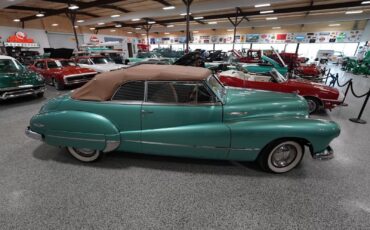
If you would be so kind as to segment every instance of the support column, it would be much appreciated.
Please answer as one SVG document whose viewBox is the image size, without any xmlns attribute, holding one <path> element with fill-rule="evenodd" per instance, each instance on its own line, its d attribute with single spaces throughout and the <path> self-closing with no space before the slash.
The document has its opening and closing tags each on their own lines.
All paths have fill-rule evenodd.
<svg viewBox="0 0 370 230">
<path fill-rule="evenodd" d="M 194 0 L 183 0 L 183 2 L 186 6 L 186 46 L 185 53 L 189 53 L 189 48 L 190 32 L 190 6 L 193 1 Z"/>
<path fill-rule="evenodd" d="M 243 17 L 239 20 L 240 13 L 241 15 L 242 13 L 242 12 L 240 8 L 238 7 L 237 6 L 236 11 L 234 21 L 229 17 L 228 19 L 233 26 L 234 26 L 233 39 L 233 44 L 232 48 L 233 50 L 235 46 L 236 36 L 237 27 L 244 19 L 248 19 L 245 16 Z"/>
<path fill-rule="evenodd" d="M 79 42 L 75 26 L 76 18 L 76 13 L 74 12 L 69 11 L 69 13 L 67 10 L 66 14 L 67 18 L 69 18 L 71 22 L 74 35 L 76 41 L 76 45 L 77 51 L 80 51 Z"/>
<path fill-rule="evenodd" d="M 300 43 L 297 43 L 297 45 L 296 49 L 295 54 L 298 54 Z"/>
</svg>

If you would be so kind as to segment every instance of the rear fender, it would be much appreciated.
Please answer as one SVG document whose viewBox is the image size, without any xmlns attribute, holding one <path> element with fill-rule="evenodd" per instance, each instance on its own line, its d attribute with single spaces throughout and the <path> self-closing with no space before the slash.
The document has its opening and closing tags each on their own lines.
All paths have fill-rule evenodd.
<svg viewBox="0 0 370 230">
<path fill-rule="evenodd" d="M 107 152 L 113 150 L 119 146 L 120 142 L 120 137 L 118 129 L 107 119 L 103 116 L 87 112 L 75 111 L 57 111 L 59 112 L 54 112 L 39 114 L 32 118 L 30 124 L 31 130 L 40 134 L 43 136 L 45 142 L 51 145 L 60 146 L 64 146 L 80 148 L 86 148 L 95 149 Z"/>
</svg>

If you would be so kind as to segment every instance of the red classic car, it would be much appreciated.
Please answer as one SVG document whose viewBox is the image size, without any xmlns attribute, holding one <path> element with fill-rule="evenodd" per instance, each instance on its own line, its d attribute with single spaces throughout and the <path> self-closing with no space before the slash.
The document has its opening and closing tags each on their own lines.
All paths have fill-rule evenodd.
<svg viewBox="0 0 370 230">
<path fill-rule="evenodd" d="M 54 86 L 58 90 L 62 90 L 66 86 L 85 83 L 93 78 L 97 73 L 96 71 L 86 68 L 82 68 L 76 65 L 73 61 L 66 59 L 54 59 L 48 58 L 50 59 L 41 59 L 37 60 L 34 64 L 29 67 L 32 70 L 40 74 L 44 77 L 46 82 Z"/>
<path fill-rule="evenodd" d="M 265 75 L 249 74 L 234 70 L 230 70 L 219 73 L 219 78 L 223 84 L 229 86 L 265 90 L 289 93 L 297 93 L 302 96 L 307 100 L 309 107 L 309 112 L 313 113 L 319 110 L 320 108 L 331 109 L 341 104 L 341 95 L 338 89 L 321 84 L 308 81 L 308 80 L 287 79 L 274 69 Z"/>
<path fill-rule="evenodd" d="M 262 58 L 262 52 L 261 50 L 257 50 L 249 49 L 246 56 L 244 56 L 236 50 L 235 49 L 231 51 L 235 56 L 239 62 L 248 63 L 258 63 L 262 62 L 261 56 Z"/>
</svg>

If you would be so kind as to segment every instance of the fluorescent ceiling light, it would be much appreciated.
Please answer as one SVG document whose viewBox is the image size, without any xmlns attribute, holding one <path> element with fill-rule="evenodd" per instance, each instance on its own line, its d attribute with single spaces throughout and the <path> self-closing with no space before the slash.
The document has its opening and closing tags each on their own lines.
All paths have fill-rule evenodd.
<svg viewBox="0 0 370 230">
<path fill-rule="evenodd" d="M 174 25 L 167 25 L 168 28 L 174 27 Z"/>
<path fill-rule="evenodd" d="M 120 24 L 116 24 L 115 27 L 118 28 L 122 27 L 122 25 Z"/>
<path fill-rule="evenodd" d="M 74 28 L 78 28 L 77 24 L 75 27 L 74 25 Z"/>
<path fill-rule="evenodd" d="M 181 13 L 180 16 L 186 16 L 188 14 L 186 13 Z M 192 13 L 189 13 L 190 16 Z"/>
<path fill-rule="evenodd" d="M 109 31 L 111 32 L 115 32 L 117 31 L 113 29 L 111 30 Z"/>
<path fill-rule="evenodd" d="M 59 25 L 55 23 L 51 25 L 53 26 L 54 27 L 58 26 Z"/>
<path fill-rule="evenodd" d="M 227 31 L 232 32 L 230 31 L 234 31 L 234 29 L 228 29 Z"/>
<path fill-rule="evenodd" d="M 213 22 L 208 22 L 208 24 L 217 24 L 217 22 L 215 22 L 211 21 Z"/>
<path fill-rule="evenodd" d="M 328 26 L 330 27 L 334 27 L 341 26 L 341 24 L 329 24 Z"/>
<path fill-rule="evenodd" d="M 148 24 L 155 24 L 157 22 L 153 21 L 148 21 Z"/>
<path fill-rule="evenodd" d="M 116 18 L 121 16 L 118 14 L 114 14 L 116 15 L 111 15 L 111 18 Z"/>
<path fill-rule="evenodd" d="M 364 1 L 360 4 L 370 4 L 370 1 Z"/>
<path fill-rule="evenodd" d="M 195 20 L 199 20 L 205 18 L 203 16 L 200 16 L 192 18 Z"/>
<path fill-rule="evenodd" d="M 13 21 L 16 22 L 20 22 L 22 20 L 18 19 L 14 19 Z"/>
<path fill-rule="evenodd" d="M 45 16 L 43 12 L 42 14 L 41 12 L 37 14 L 36 13 L 36 17 L 44 17 Z"/>
<path fill-rule="evenodd" d="M 97 25 L 104 25 L 106 23 L 102 22 L 98 22 L 100 23 L 97 23 Z"/>
<path fill-rule="evenodd" d="M 281 27 L 272 27 L 272 29 L 281 29 Z"/>
<path fill-rule="evenodd" d="M 193 31 L 193 33 L 198 33 L 200 31 Z"/>
<path fill-rule="evenodd" d="M 83 20 L 77 20 L 78 23 L 82 23 L 86 21 Z"/>
<path fill-rule="evenodd" d="M 79 9 L 79 6 L 73 4 L 69 6 L 68 9 L 73 10 Z"/>
<path fill-rule="evenodd" d="M 165 32 L 164 34 L 169 35 L 170 33 L 169 32 Z"/>
<path fill-rule="evenodd" d="M 141 34 L 142 36 L 146 36 L 146 34 Z"/>
<path fill-rule="evenodd" d="M 126 32 L 129 34 L 132 34 L 132 32 L 130 31 Z"/>
<path fill-rule="evenodd" d="M 358 14 L 363 13 L 363 10 L 355 10 L 351 11 L 346 11 L 345 14 Z"/>
<path fill-rule="evenodd" d="M 92 30 L 96 30 L 95 29 L 94 27 L 92 27 L 88 29 Z"/>
<path fill-rule="evenodd" d="M 267 17 L 266 20 L 277 20 L 279 18 L 275 17 Z"/>
<path fill-rule="evenodd" d="M 270 3 L 266 3 L 264 4 L 259 4 L 255 5 L 255 8 L 266 7 L 272 6 L 271 5 Z"/>
<path fill-rule="evenodd" d="M 265 11 L 260 11 L 260 14 L 265 14 L 274 13 L 274 10 L 269 10 Z"/>
<path fill-rule="evenodd" d="M 175 6 L 167 6 L 162 8 L 164 10 L 170 10 L 175 9 Z"/>
<path fill-rule="evenodd" d="M 138 27 L 134 29 L 138 30 L 142 30 L 141 29 L 140 27 Z"/>
<path fill-rule="evenodd" d="M 142 19 L 138 18 L 134 18 L 136 19 L 131 19 L 131 21 L 140 21 Z"/>
</svg>

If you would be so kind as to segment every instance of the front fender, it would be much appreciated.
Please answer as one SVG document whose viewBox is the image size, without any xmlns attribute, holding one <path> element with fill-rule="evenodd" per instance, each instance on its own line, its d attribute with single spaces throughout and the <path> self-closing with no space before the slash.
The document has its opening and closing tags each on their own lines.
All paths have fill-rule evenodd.
<svg viewBox="0 0 370 230">
<path fill-rule="evenodd" d="M 93 113 L 78 111 L 57 111 L 55 112 L 44 113 L 36 115 L 31 119 L 30 126 L 31 130 L 40 134 L 43 136 L 45 142 L 52 145 L 96 149 L 104 151 L 116 149 L 120 142 L 120 137 L 118 129 L 105 117 Z"/>
<path fill-rule="evenodd" d="M 310 148 L 313 153 L 323 151 L 335 137 L 339 136 L 340 130 L 339 126 L 335 122 L 323 120 L 319 120 L 300 118 L 291 118 L 289 119 L 268 119 L 250 120 L 232 123 L 228 124 L 231 131 L 231 147 L 230 158 L 236 160 L 255 160 L 260 152 L 266 145 L 275 140 L 283 138 L 296 138 L 300 139 L 306 143 L 311 145 Z"/>
</svg>

